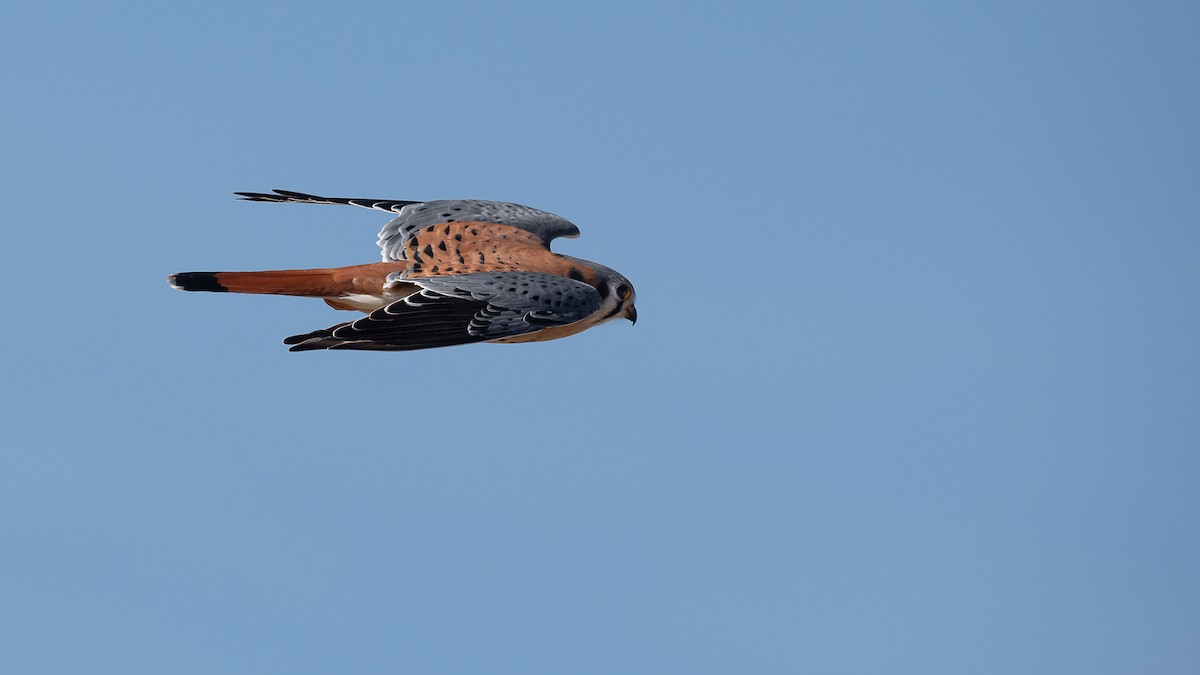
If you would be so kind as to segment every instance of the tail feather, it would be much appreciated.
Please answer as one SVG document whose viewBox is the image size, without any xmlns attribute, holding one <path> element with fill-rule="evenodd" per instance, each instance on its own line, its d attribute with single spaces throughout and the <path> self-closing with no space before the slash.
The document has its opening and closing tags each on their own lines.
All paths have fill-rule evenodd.
<svg viewBox="0 0 1200 675">
<path fill-rule="evenodd" d="M 312 297 L 334 297 L 354 291 L 352 280 L 337 279 L 331 269 L 291 270 L 248 272 L 187 272 L 170 275 L 167 279 L 172 288 L 187 291 L 227 292 L 259 294 L 273 294 Z"/>
<path fill-rule="evenodd" d="M 186 272 L 171 275 L 167 277 L 168 282 L 172 288 L 189 291 L 227 292 L 229 289 L 218 282 L 216 273 L 202 272 Z"/>
</svg>

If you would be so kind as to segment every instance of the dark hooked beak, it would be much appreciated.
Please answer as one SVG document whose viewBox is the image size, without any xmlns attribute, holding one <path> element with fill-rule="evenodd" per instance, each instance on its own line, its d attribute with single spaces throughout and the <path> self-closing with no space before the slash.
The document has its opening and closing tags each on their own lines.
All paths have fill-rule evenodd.
<svg viewBox="0 0 1200 675">
<path fill-rule="evenodd" d="M 632 324 L 636 325 L 637 317 L 637 309 L 632 305 L 626 309 L 625 313 L 625 317 L 630 320 Z"/>
</svg>

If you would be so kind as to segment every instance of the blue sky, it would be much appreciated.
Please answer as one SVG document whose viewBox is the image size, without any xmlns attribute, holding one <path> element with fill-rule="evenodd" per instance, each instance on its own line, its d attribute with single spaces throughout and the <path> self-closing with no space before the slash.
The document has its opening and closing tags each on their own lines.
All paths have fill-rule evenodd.
<svg viewBox="0 0 1200 675">
<path fill-rule="evenodd" d="M 771 3 L 217 4 L 51 3 L 0 8 L 0 149 L 8 243 L 0 250 L 10 287 L 4 345 L 0 473 L 0 650 L 6 673 L 293 673 L 1194 673 L 1200 666 L 1200 455 L 1200 188 L 1200 104 L 1195 85 L 1200 13 L 1192 3 Z M 403 353 L 287 353 L 280 338 L 342 321 L 344 315 L 305 299 L 176 293 L 162 279 L 174 271 L 332 266 L 373 261 L 380 215 L 348 208 L 237 203 L 230 192 L 279 188 L 342 196 L 404 199 L 491 198 L 530 204 L 572 218 L 584 235 L 555 249 L 620 269 L 638 288 L 639 325 L 609 324 L 563 341 Z"/>
</svg>

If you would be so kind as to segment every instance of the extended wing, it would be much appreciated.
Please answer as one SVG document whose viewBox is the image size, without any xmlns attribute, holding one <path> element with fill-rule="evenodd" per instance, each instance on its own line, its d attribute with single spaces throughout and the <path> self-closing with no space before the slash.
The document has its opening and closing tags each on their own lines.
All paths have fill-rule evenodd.
<svg viewBox="0 0 1200 675">
<path fill-rule="evenodd" d="M 408 253 L 412 239 L 424 233 L 433 238 L 441 225 L 447 237 L 450 233 L 444 225 L 456 223 L 474 223 L 504 226 L 532 235 L 529 239 L 538 246 L 548 250 L 551 241 L 558 237 L 574 238 L 580 235 L 578 227 L 561 216 L 534 208 L 513 203 L 481 200 L 452 200 L 416 201 L 326 197 L 284 190 L 274 190 L 270 193 L 237 192 L 240 198 L 250 201 L 282 203 L 335 204 L 355 206 L 399 214 L 386 224 L 379 233 L 378 242 L 385 262 L 409 260 Z M 528 245 L 519 236 L 511 244 Z"/>
</svg>

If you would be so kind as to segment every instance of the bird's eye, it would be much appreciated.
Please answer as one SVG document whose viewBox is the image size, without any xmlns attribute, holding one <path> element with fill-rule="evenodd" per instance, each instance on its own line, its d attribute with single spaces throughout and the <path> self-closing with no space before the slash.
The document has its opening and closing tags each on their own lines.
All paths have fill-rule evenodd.
<svg viewBox="0 0 1200 675">
<path fill-rule="evenodd" d="M 623 301 L 629 297 L 630 289 L 626 284 L 622 284 L 617 287 L 616 292 L 619 299 Z"/>
</svg>

